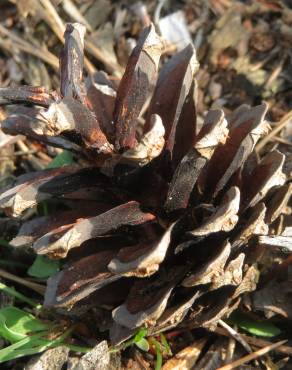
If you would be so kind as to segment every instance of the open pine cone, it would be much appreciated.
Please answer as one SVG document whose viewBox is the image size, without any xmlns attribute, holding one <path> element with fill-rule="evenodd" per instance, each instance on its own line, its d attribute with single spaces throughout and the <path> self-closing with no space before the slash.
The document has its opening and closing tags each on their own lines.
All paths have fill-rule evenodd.
<svg viewBox="0 0 292 370">
<path fill-rule="evenodd" d="M 227 118 L 221 109 L 208 112 L 200 131 L 196 124 L 196 82 L 194 77 L 198 69 L 195 51 L 190 45 L 167 61 L 158 74 L 158 67 L 163 45 L 152 25 L 143 31 L 131 55 L 124 75 L 117 89 L 115 83 L 102 71 L 82 82 L 84 26 L 68 23 L 65 35 L 65 44 L 60 63 L 61 83 L 60 94 L 37 87 L 1 88 L 0 93 L 1 104 L 30 103 L 30 107 L 22 106 L 2 123 L 3 130 L 10 134 L 22 134 L 47 144 L 71 150 L 80 158 L 81 164 L 22 175 L 16 180 L 15 185 L 0 196 L 0 206 L 12 217 L 20 216 L 26 209 L 51 198 L 61 199 L 60 203 L 72 208 L 25 222 L 11 244 L 16 247 L 31 246 L 35 252 L 54 258 L 66 258 L 63 270 L 48 280 L 44 305 L 72 315 L 85 315 L 93 306 L 101 330 L 110 329 L 112 342 L 118 343 L 126 339 L 139 327 L 147 326 L 150 333 L 157 333 L 179 325 L 183 327 L 214 327 L 218 321 L 237 307 L 242 294 L 255 289 L 258 278 L 257 260 L 260 255 L 258 239 L 263 236 L 269 238 L 270 227 L 284 210 L 291 192 L 282 169 L 285 156 L 278 151 L 271 151 L 259 161 L 253 151 L 258 140 L 269 131 L 269 126 L 264 119 L 267 108 L 266 103 L 252 108 L 244 104 Z"/>
</svg>

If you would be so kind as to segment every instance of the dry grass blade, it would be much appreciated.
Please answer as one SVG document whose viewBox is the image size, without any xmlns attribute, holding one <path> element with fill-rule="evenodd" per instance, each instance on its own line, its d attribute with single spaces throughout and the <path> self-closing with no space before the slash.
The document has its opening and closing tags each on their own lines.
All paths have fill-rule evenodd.
<svg viewBox="0 0 292 370">
<path fill-rule="evenodd" d="M 256 146 L 255 149 L 258 154 L 270 140 L 271 141 L 286 125 L 287 125 L 292 122 L 292 111 L 289 111 L 288 113 L 284 115 L 284 116 L 279 122 L 272 130 L 269 134 L 264 137 Z"/>
<path fill-rule="evenodd" d="M 92 27 L 91 26 L 86 19 L 79 10 L 76 6 L 73 1 L 69 0 L 63 0 L 62 4 L 64 11 L 76 22 L 80 22 L 78 23 L 84 24 L 89 31 L 92 31 Z"/>
<path fill-rule="evenodd" d="M 219 324 L 228 331 L 230 335 L 244 347 L 248 353 L 251 353 L 252 351 L 251 347 L 249 345 L 242 336 L 231 327 L 222 320 L 219 320 Z"/>
<path fill-rule="evenodd" d="M 244 334 L 240 334 L 243 339 L 250 345 L 262 348 L 271 345 L 272 343 L 268 341 L 258 338 L 249 336 Z M 275 349 L 276 351 L 277 352 L 292 356 L 292 347 L 285 345 L 281 345 Z M 230 336 L 229 332 L 225 329 L 217 327 L 215 330 L 217 334 L 229 337 Z"/>
<path fill-rule="evenodd" d="M 85 43 L 85 50 L 89 53 L 99 61 L 103 63 L 106 68 L 108 72 L 112 73 L 118 77 L 121 77 L 123 70 L 123 68 L 118 64 L 111 62 L 107 56 L 96 46 L 95 46 L 93 42 L 86 38 Z M 86 64 L 86 60 L 85 58 L 85 62 Z"/>
<path fill-rule="evenodd" d="M 285 64 L 287 57 L 287 55 L 284 55 L 284 56 L 280 62 L 275 69 L 274 69 L 269 77 L 266 82 L 265 85 L 266 88 L 270 87 L 272 84 L 278 77 L 281 73 L 283 69 L 284 64 Z"/>
<path fill-rule="evenodd" d="M 40 0 L 39 2 L 44 11 L 43 13 L 42 11 L 42 15 L 45 16 L 45 20 L 50 26 L 62 43 L 64 42 L 64 38 L 65 26 L 62 20 L 58 14 L 55 8 L 50 1 L 51 0 Z"/>
<path fill-rule="evenodd" d="M 26 287 L 42 295 L 44 295 L 45 291 L 45 286 L 35 283 L 19 277 L 6 271 L 2 269 L 0 269 L 0 276 L 4 278 L 5 279 L 13 281 Z"/>
<path fill-rule="evenodd" d="M 41 0 L 41 5 L 45 12 L 42 12 L 42 15 L 47 24 L 50 26 L 54 33 L 55 33 L 62 43 L 64 43 L 64 37 L 63 35 L 65 31 L 65 26 L 62 20 L 57 12 L 55 8 L 49 0 Z M 88 52 L 98 60 L 102 62 L 110 72 L 119 74 L 121 71 L 121 66 L 114 64 L 112 64 L 100 49 L 95 46 L 91 41 L 87 40 L 85 43 L 85 48 L 87 52 Z M 89 73 L 95 73 L 96 69 L 86 57 L 84 61 L 85 66 Z"/>
<path fill-rule="evenodd" d="M 271 351 L 287 342 L 287 340 L 283 340 L 270 345 L 269 345 L 250 354 L 245 356 L 240 359 L 233 362 L 217 369 L 218 370 L 231 370 L 237 368 L 237 367 L 266 354 Z"/>
<path fill-rule="evenodd" d="M 64 43 L 64 38 L 65 26 L 61 18 L 55 8 L 52 4 L 50 0 L 40 0 L 40 2 L 36 1 L 36 6 L 40 12 L 42 17 L 49 26 L 53 31 L 62 43 Z M 86 58 L 84 60 L 85 69 L 86 68 L 88 72 L 92 74 L 96 72 L 96 69 L 92 63 Z"/>
<path fill-rule="evenodd" d="M 284 251 L 291 252 L 292 250 L 292 237 L 286 236 L 273 235 L 271 236 L 259 236 L 258 241 L 260 245 L 263 245 L 271 247 L 278 247 L 284 250 Z"/>
<path fill-rule="evenodd" d="M 33 46 L 29 43 L 25 41 L 14 33 L 6 29 L 4 26 L 0 25 L 0 34 L 6 36 L 8 40 L 8 43 L 1 39 L 0 40 L 0 45 L 8 51 L 11 52 L 15 48 L 27 53 L 33 55 L 47 63 L 52 66 L 55 70 L 59 70 L 59 62 L 58 58 L 46 49 L 38 47 L 35 45 Z"/>
</svg>

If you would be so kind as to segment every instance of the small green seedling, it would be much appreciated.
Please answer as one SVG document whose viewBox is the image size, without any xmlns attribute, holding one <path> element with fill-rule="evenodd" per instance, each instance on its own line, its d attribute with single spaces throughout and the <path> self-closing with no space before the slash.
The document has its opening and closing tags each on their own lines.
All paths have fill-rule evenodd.
<svg viewBox="0 0 292 370">
<path fill-rule="evenodd" d="M 158 341 L 153 337 L 152 336 L 149 340 L 152 345 L 154 346 L 156 353 L 156 359 L 155 366 L 155 370 L 160 370 L 162 366 L 163 361 L 162 352 L 162 346 L 160 342 Z"/>
<path fill-rule="evenodd" d="M 155 370 L 160 370 L 162 366 L 163 360 L 163 354 L 168 355 L 172 354 L 170 347 L 165 336 L 162 334 L 159 335 L 161 341 L 159 341 L 153 337 L 147 337 L 147 328 L 141 328 L 132 338 L 127 341 L 121 346 L 112 350 L 113 351 L 119 350 L 123 350 L 127 348 L 132 345 L 136 345 L 140 350 L 147 352 L 150 350 L 150 344 L 154 348 L 156 353 Z"/>
<path fill-rule="evenodd" d="M 149 349 L 149 344 L 146 338 L 145 338 L 147 334 L 147 330 L 146 328 L 142 328 L 137 331 L 137 332 L 133 337 L 124 343 L 119 347 L 112 349 L 112 351 L 124 350 L 130 346 L 135 345 L 141 349 L 142 350 L 147 352 Z M 147 345 L 146 343 L 147 341 Z"/>
</svg>

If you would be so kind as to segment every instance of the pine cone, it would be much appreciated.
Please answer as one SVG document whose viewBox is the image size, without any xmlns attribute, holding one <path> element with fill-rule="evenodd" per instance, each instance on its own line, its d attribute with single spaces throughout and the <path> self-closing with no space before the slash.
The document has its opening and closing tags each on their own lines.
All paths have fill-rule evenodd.
<svg viewBox="0 0 292 370">
<path fill-rule="evenodd" d="M 18 234 L 10 243 L 16 247 L 31 246 L 36 253 L 54 258 L 66 258 L 63 270 L 48 280 L 45 301 L 45 305 L 69 314 L 82 315 L 92 307 L 103 316 L 97 319 L 102 328 L 110 329 L 112 343 L 122 342 L 141 326 L 147 326 L 152 333 L 157 333 L 179 325 L 183 327 L 214 327 L 218 321 L 237 307 L 242 294 L 255 289 L 258 278 L 257 259 L 261 252 L 257 246 L 259 236 L 268 238 L 271 227 L 286 207 L 291 191 L 282 169 L 285 156 L 278 151 L 271 151 L 258 162 L 254 149 L 257 141 L 268 132 L 269 126 L 264 119 L 267 109 L 266 103 L 253 108 L 243 105 L 227 118 L 222 110 L 212 110 L 207 114 L 200 131 L 196 123 L 196 82 L 194 77 L 198 69 L 195 50 L 190 45 L 166 62 L 158 75 L 158 67 L 163 45 L 152 25 L 143 31 L 131 55 L 119 87 L 102 71 L 82 82 L 84 27 L 77 24 L 68 24 L 65 35 L 65 45 L 60 61 L 61 86 L 60 94 L 37 87 L 1 88 L 0 93 L 1 104 L 30 103 L 31 107 L 22 107 L 2 123 L 3 130 L 10 134 L 22 134 L 47 144 L 71 150 L 79 157 L 82 164 L 47 170 L 19 176 L 14 186 L 0 196 L 0 206 L 12 217 L 20 216 L 26 209 L 51 198 L 60 198 L 70 208 L 45 217 L 35 218 L 23 224 Z"/>
</svg>

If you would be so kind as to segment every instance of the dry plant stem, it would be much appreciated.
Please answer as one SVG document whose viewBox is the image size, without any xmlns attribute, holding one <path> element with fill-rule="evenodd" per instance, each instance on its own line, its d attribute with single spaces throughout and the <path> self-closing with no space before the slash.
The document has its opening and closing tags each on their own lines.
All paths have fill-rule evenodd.
<svg viewBox="0 0 292 370">
<path fill-rule="evenodd" d="M 78 22 L 84 24 L 89 31 L 92 32 L 93 31 L 91 26 L 87 21 L 86 19 L 75 5 L 71 0 L 63 0 L 62 2 L 62 6 L 65 12 L 76 22 Z"/>
<path fill-rule="evenodd" d="M 253 72 L 258 70 L 264 67 L 266 63 L 270 61 L 271 59 L 275 57 L 276 54 L 280 51 L 278 47 L 275 47 L 269 54 L 266 58 L 259 62 L 251 66 L 250 70 Z"/>
<path fill-rule="evenodd" d="M 33 290 L 38 293 L 42 295 L 44 295 L 45 291 L 45 286 L 35 283 L 19 277 L 6 271 L 2 269 L 0 269 L 0 276 L 4 278 L 5 279 L 13 281 Z"/>
<path fill-rule="evenodd" d="M 219 323 L 220 325 L 229 332 L 229 334 L 245 348 L 248 353 L 251 353 L 252 351 L 251 347 L 249 345 L 239 333 L 237 332 L 231 327 L 222 320 L 220 318 Z"/>
<path fill-rule="evenodd" d="M 14 48 L 15 49 L 34 56 L 42 60 L 51 66 L 57 71 L 58 69 L 58 59 L 52 54 L 46 54 L 47 50 L 40 50 L 36 48 L 35 49 L 33 48 L 29 45 L 23 45 L 16 42 L 12 43 L 11 40 L 4 40 L 0 38 L 0 47 L 7 51 L 7 52 L 12 53 Z M 1 30 L 0 33 L 1 35 Z"/>
<path fill-rule="evenodd" d="M 231 362 L 234 355 L 234 353 L 236 346 L 236 340 L 232 337 L 230 337 L 228 343 L 226 351 L 226 357 L 224 363 L 227 364 Z"/>
<path fill-rule="evenodd" d="M 45 11 L 46 12 L 42 12 L 45 17 L 46 22 L 48 23 L 61 42 L 64 43 L 64 39 L 63 35 L 65 31 L 65 25 L 64 25 L 62 20 L 58 14 L 55 8 L 50 1 L 51 0 L 39 0 L 39 2 L 42 7 Z"/>
<path fill-rule="evenodd" d="M 31 154 L 37 153 L 37 156 L 40 158 L 45 162 L 50 163 L 48 162 L 52 161 L 52 157 L 51 157 L 46 153 L 42 151 L 39 150 L 37 145 L 33 144 L 35 143 L 30 143 L 30 147 L 33 149 L 29 150 L 33 153 Z"/>
<path fill-rule="evenodd" d="M 39 8 L 41 14 L 45 21 L 53 31 L 62 43 L 64 44 L 64 37 L 63 35 L 65 31 L 65 26 L 61 18 L 52 4 L 50 0 L 40 0 L 40 3 L 36 2 L 36 4 Z M 87 70 L 90 74 L 96 73 L 96 69 L 92 63 L 85 57 L 84 60 L 84 65 Z"/>
<path fill-rule="evenodd" d="M 261 339 L 253 337 L 248 336 L 244 334 L 241 334 L 241 337 L 249 344 L 253 346 L 260 347 L 265 347 L 271 345 L 272 343 L 268 341 Z M 292 347 L 283 345 L 281 345 L 275 349 L 277 352 L 292 356 Z M 217 327 L 215 330 L 217 334 L 229 337 L 230 336 L 229 332 L 225 329 Z"/>
<path fill-rule="evenodd" d="M 268 135 L 267 135 L 257 144 L 255 149 L 258 154 L 269 141 L 270 141 L 292 120 L 292 111 L 289 111 L 279 122 L 272 130 Z"/>
<path fill-rule="evenodd" d="M 260 349 L 252 353 L 245 356 L 238 360 L 234 361 L 234 362 L 219 368 L 219 369 L 216 370 L 230 370 L 234 369 L 243 364 L 259 357 L 264 355 L 282 345 L 287 342 L 287 340 L 284 340 L 280 341 Z"/>
<path fill-rule="evenodd" d="M 272 83 L 276 80 L 282 71 L 284 63 L 286 62 L 287 56 L 285 55 L 282 59 L 278 66 L 274 69 L 269 77 L 266 82 L 265 85 L 266 88 L 270 87 Z"/>
<path fill-rule="evenodd" d="M 274 141 L 278 142 L 285 145 L 292 146 L 292 142 L 289 141 L 277 136 L 277 137 L 274 138 Z"/>
<path fill-rule="evenodd" d="M 1 25 L 0 26 L 0 35 L 5 35 L 8 39 L 10 41 L 10 45 L 4 42 L 4 40 L 0 40 L 0 45 L 8 51 L 10 52 L 15 48 L 19 49 L 19 50 L 35 56 L 47 63 L 57 70 L 59 69 L 59 61 L 57 57 L 47 50 L 43 48 L 39 48 L 34 45 L 33 46 L 19 37 L 18 36 Z"/>
<path fill-rule="evenodd" d="M 121 76 L 123 72 L 123 68 L 119 65 L 115 63 L 110 62 L 107 57 L 101 50 L 94 45 L 94 43 L 87 39 L 86 38 L 84 42 L 85 50 L 89 53 L 99 61 L 102 62 L 108 71 L 108 72 L 113 73 L 118 77 L 122 77 Z"/>
<path fill-rule="evenodd" d="M 50 1 L 51 0 L 41 0 L 41 6 L 45 9 L 47 13 L 43 15 L 46 22 L 51 28 L 60 40 L 64 44 L 64 39 L 63 35 L 65 31 L 65 26 L 62 20 L 58 14 L 56 10 Z M 93 56 L 99 61 L 100 61 L 105 65 L 109 72 L 115 73 L 121 76 L 122 69 L 119 65 L 111 63 L 101 50 L 94 45 L 91 41 L 85 39 L 85 48 L 87 52 L 88 52 Z M 96 70 L 92 63 L 85 57 L 84 62 L 85 67 L 90 74 L 96 72 Z"/>
<path fill-rule="evenodd" d="M 19 151 L 12 153 L 14 154 L 0 156 L 0 159 L 4 159 L 11 158 L 15 156 L 18 157 L 16 156 L 21 156 L 30 154 L 34 154 L 37 153 L 37 150 L 31 150 L 27 151 Z"/>
<path fill-rule="evenodd" d="M 26 144 L 22 141 L 24 140 L 19 140 L 18 139 L 17 144 L 22 151 L 23 153 L 30 154 L 30 151 Z"/>
<path fill-rule="evenodd" d="M 159 0 L 157 5 L 155 9 L 154 16 L 154 23 L 157 27 L 159 30 L 159 25 L 160 15 L 162 8 L 163 8 L 166 1 L 167 0 Z"/>
<path fill-rule="evenodd" d="M 289 363 L 290 357 L 286 357 L 280 360 L 275 363 L 276 369 L 280 369 L 287 365 L 288 361 Z"/>
<path fill-rule="evenodd" d="M 37 170 L 41 170 L 45 168 L 45 167 L 36 157 L 36 156 L 30 153 L 31 151 L 27 146 L 22 140 L 18 140 L 17 143 L 17 144 L 21 151 L 27 155 L 27 159 L 31 162 L 33 167 Z"/>
</svg>

